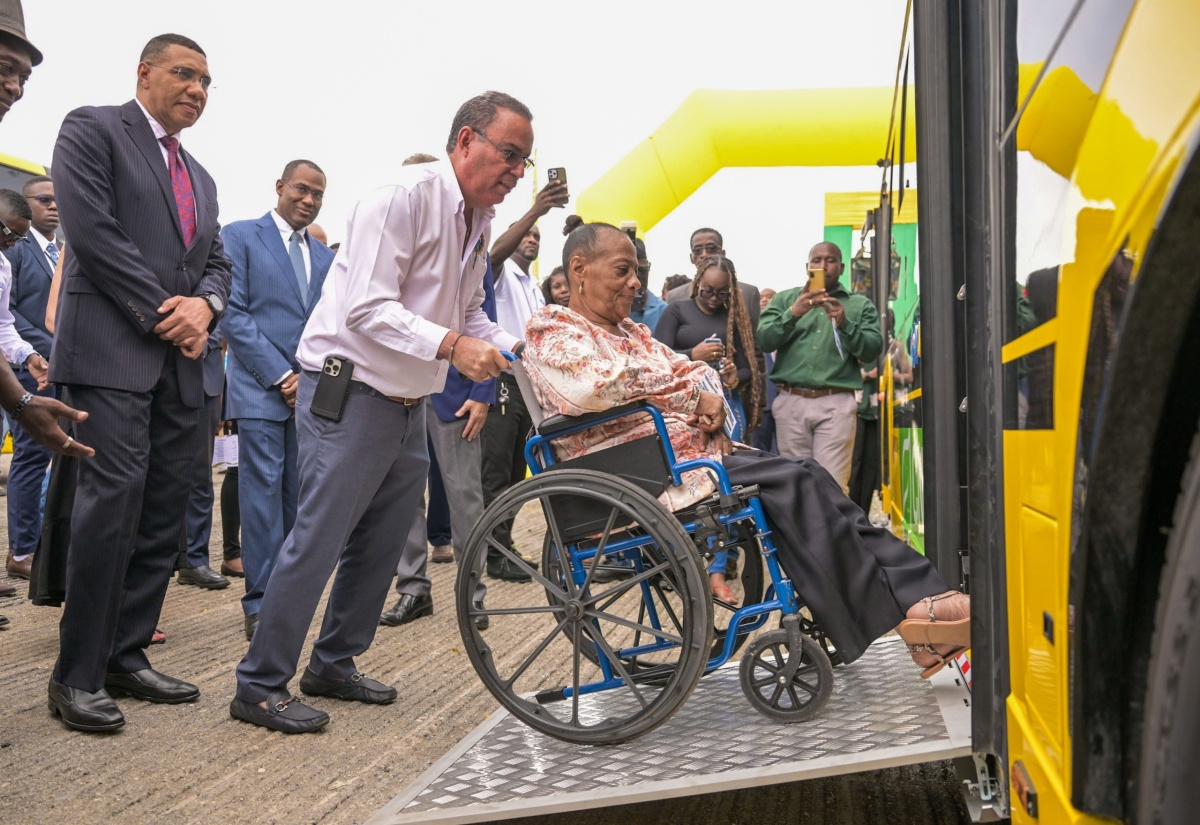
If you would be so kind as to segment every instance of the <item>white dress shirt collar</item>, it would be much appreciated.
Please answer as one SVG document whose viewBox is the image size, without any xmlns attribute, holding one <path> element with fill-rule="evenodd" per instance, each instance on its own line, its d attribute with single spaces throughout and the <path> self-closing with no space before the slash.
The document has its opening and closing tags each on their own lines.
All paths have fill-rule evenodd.
<svg viewBox="0 0 1200 825">
<path fill-rule="evenodd" d="M 300 238 L 299 246 L 304 260 L 307 281 L 311 284 L 311 275 L 312 271 L 307 228 L 295 231 L 274 208 L 270 213 L 280 233 L 285 249 L 290 249 L 290 241 L 292 233 L 298 231 Z"/>
<path fill-rule="evenodd" d="M 162 155 L 169 168 L 169 154 L 162 142 L 163 138 L 168 136 L 166 129 L 150 114 L 141 101 L 135 98 L 136 102 L 146 118 L 151 128 Z M 179 135 L 176 135 L 177 140 Z"/>
<path fill-rule="evenodd" d="M 50 244 L 55 243 L 55 238 L 45 236 L 31 224 L 29 231 L 29 235 L 41 250 L 47 261 L 52 272 L 55 267 L 55 263 L 47 252 L 47 248 Z"/>
</svg>

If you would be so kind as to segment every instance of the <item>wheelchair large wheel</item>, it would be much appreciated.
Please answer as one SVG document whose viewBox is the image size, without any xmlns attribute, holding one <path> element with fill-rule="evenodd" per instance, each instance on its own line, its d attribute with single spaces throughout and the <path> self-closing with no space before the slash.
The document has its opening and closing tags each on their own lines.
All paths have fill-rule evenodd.
<svg viewBox="0 0 1200 825">
<path fill-rule="evenodd" d="M 712 641 L 712 607 L 702 561 L 679 523 L 649 494 L 616 476 L 585 470 L 567 469 L 543 473 L 515 484 L 488 507 L 468 539 L 460 565 L 457 584 L 458 621 L 467 654 L 485 686 L 511 714 L 540 732 L 575 744 L 617 744 L 641 736 L 665 722 L 689 696 L 704 671 Z M 535 515 L 544 518 L 550 538 L 550 563 L 536 571 L 492 536 L 497 526 L 509 519 L 523 520 Z M 470 602 L 490 548 L 533 578 L 535 586 L 492 582 L 482 610 Z M 634 575 L 601 584 L 593 581 L 595 568 L 619 563 L 633 565 Z M 474 619 L 487 615 L 490 629 L 480 632 Z M 494 649 L 487 640 L 505 640 L 513 649 Z"/>
<path fill-rule="evenodd" d="M 713 644 L 709 656 L 711 661 L 723 652 L 730 619 L 739 607 L 761 603 L 764 591 L 764 565 L 761 553 L 754 542 L 750 540 L 737 544 L 741 551 L 741 574 L 737 580 L 730 581 L 730 587 L 741 599 L 736 605 L 713 598 L 714 630 Z M 552 534 L 548 530 L 543 543 L 542 568 L 550 580 L 560 582 L 563 572 Z M 629 562 L 619 559 L 601 559 L 600 570 L 615 576 L 631 576 L 634 571 Z M 580 648 L 584 656 L 594 663 L 598 662 L 595 644 L 585 639 Z M 730 654 L 736 653 L 745 643 L 753 631 L 741 629 Z M 673 585 L 668 578 L 650 585 L 670 590 Z M 553 592 L 547 591 L 546 595 L 549 603 L 553 604 L 557 601 Z M 634 671 L 643 668 L 635 658 L 629 664 Z"/>
</svg>

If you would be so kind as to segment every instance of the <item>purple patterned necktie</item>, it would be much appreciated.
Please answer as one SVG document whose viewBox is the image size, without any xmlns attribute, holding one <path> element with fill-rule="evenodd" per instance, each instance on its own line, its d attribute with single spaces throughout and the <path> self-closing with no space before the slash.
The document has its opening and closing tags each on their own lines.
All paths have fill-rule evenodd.
<svg viewBox="0 0 1200 825">
<path fill-rule="evenodd" d="M 172 136 L 161 137 L 161 143 L 167 148 L 169 171 L 185 245 L 190 246 L 196 233 L 196 211 L 194 195 L 189 175 L 178 154 L 179 140 Z"/>
</svg>

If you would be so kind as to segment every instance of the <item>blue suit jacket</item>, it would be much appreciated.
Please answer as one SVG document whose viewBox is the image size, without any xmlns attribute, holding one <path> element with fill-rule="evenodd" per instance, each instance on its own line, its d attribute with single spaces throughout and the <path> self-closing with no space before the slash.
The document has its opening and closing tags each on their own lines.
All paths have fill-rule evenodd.
<svg viewBox="0 0 1200 825">
<path fill-rule="evenodd" d="M 35 347 L 38 353 L 48 358 L 51 352 L 52 337 L 45 325 L 46 310 L 53 272 L 44 252 L 39 246 L 31 231 L 23 241 L 4 253 L 10 262 L 12 271 L 12 284 L 10 292 L 10 309 L 14 316 L 16 328 L 21 337 Z"/>
<path fill-rule="evenodd" d="M 267 213 L 261 219 L 232 222 L 221 230 L 226 255 L 232 263 L 233 281 L 229 303 L 220 326 L 228 345 L 226 416 L 231 419 L 250 418 L 285 422 L 293 413 L 274 384 L 289 370 L 299 371 L 295 355 L 302 332 L 321 291 L 335 253 L 315 238 L 309 237 L 310 267 L 311 271 L 308 294 L 302 295 L 287 250 L 271 214 Z"/>
<path fill-rule="evenodd" d="M 196 234 L 190 244 L 185 244 L 167 164 L 148 121 L 135 100 L 121 106 L 83 107 L 66 115 L 53 154 L 55 188 L 63 229 L 70 239 L 50 361 L 50 380 L 57 384 L 80 384 L 133 392 L 148 392 L 160 378 L 171 346 L 152 331 L 164 319 L 156 310 L 170 296 L 197 296 L 210 292 L 227 304 L 230 285 L 229 264 L 221 250 L 216 186 L 208 172 L 182 147 L 179 153 L 189 172 L 195 203 Z M 181 357 L 174 359 L 183 404 L 195 408 L 204 404 L 202 362 Z"/>
</svg>

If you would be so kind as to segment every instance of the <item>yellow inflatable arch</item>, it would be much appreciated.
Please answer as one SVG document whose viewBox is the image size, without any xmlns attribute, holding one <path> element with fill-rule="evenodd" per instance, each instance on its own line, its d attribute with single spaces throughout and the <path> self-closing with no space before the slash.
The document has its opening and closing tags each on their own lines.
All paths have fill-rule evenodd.
<svg viewBox="0 0 1200 825">
<path fill-rule="evenodd" d="M 658 128 L 577 198 L 577 212 L 587 220 L 614 223 L 636 219 L 640 233 L 646 232 L 690 196 L 721 168 L 788 166 L 874 166 L 886 150 L 893 103 L 892 87 L 866 87 L 772 91 L 695 91 Z M 1071 175 L 1079 143 L 1098 97 L 1066 66 L 1047 72 L 1017 131 L 1018 148 L 1026 150 L 1064 176 Z M 1042 64 L 1021 65 L 1019 99 L 1024 100 Z M 915 116 L 906 119 L 905 162 L 916 159 Z M 914 97 L 909 89 L 910 113 Z"/>
</svg>

